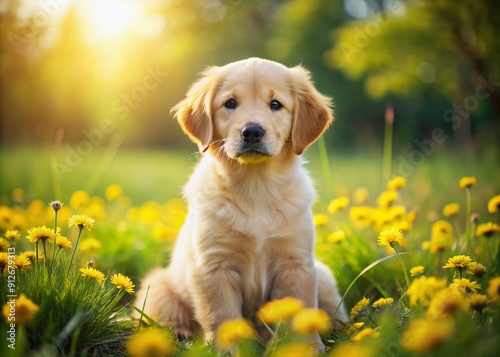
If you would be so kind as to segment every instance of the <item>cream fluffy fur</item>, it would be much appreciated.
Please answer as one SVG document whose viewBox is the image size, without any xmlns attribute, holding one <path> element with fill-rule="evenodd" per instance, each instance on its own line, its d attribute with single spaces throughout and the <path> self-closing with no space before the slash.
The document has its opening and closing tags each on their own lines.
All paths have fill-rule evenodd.
<svg viewBox="0 0 500 357">
<path fill-rule="evenodd" d="M 313 252 L 315 237 L 311 207 L 316 197 L 312 182 L 303 166 L 302 152 L 321 135 L 333 119 L 330 107 L 331 100 L 318 92 L 311 82 L 309 73 L 301 67 L 288 68 L 275 62 L 256 58 L 251 58 L 221 67 L 210 67 L 188 92 L 186 98 L 173 109 L 182 128 L 204 153 L 183 192 L 189 206 L 189 213 L 177 241 L 170 264 L 166 269 L 156 269 L 144 279 L 137 294 L 136 306 L 141 308 L 146 300 L 145 313 L 167 325 L 173 325 L 179 335 L 188 337 L 201 328 L 207 340 L 214 340 L 219 325 L 226 320 L 244 317 L 253 320 L 257 310 L 264 302 L 289 296 L 303 300 L 306 306 L 323 308 L 333 317 L 346 321 L 347 315 L 343 306 L 332 316 L 340 302 L 335 279 L 328 268 L 314 259 Z M 313 341 L 322 346 L 319 335 Z"/>
</svg>

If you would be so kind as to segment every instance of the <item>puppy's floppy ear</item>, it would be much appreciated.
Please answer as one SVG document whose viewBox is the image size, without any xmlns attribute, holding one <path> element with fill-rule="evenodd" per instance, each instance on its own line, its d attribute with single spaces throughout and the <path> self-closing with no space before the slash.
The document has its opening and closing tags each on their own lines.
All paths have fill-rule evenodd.
<svg viewBox="0 0 500 357">
<path fill-rule="evenodd" d="M 306 148 L 319 138 L 319 137 L 327 128 L 333 120 L 332 99 L 323 95 L 317 91 L 312 82 L 309 71 L 300 66 L 290 68 L 292 89 L 294 93 L 295 106 L 293 114 L 294 118 L 291 135 L 294 152 L 298 155 L 302 154 Z"/>
<path fill-rule="evenodd" d="M 202 73 L 202 77 L 196 82 L 192 86 L 184 99 L 172 108 L 171 112 L 175 112 L 175 117 L 183 130 L 199 148 L 203 152 L 207 150 L 212 140 L 214 129 L 212 108 L 212 104 L 219 81 L 217 74 L 218 67 L 210 67 Z"/>
</svg>

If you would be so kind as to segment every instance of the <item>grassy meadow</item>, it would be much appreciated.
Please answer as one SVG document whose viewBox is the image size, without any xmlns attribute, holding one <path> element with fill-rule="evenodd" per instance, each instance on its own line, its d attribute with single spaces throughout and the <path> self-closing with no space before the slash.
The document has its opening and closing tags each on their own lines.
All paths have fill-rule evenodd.
<svg viewBox="0 0 500 357">
<path fill-rule="evenodd" d="M 484 149 L 480 154 L 465 154 L 444 148 L 409 167 L 400 167 L 402 160 L 412 157 L 412 150 L 394 155 L 390 175 L 384 175 L 381 150 L 367 148 L 366 152 L 331 152 L 322 157 L 316 143 L 306 154 L 309 170 L 317 183 L 318 199 L 314 208 L 317 233 L 316 255 L 335 272 L 351 318 L 348 323 L 334 325 L 319 315 L 283 300 L 282 315 L 268 319 L 269 341 L 262 341 L 243 320 L 221 328 L 219 343 L 241 356 L 312 356 L 307 344 L 309 332 L 319 331 L 324 335 L 329 355 L 376 356 L 496 356 L 500 351 L 499 332 L 500 275 L 499 252 L 500 196 L 498 154 L 496 148 Z M 62 150 L 55 155 L 49 147 L 1 147 L 0 203 L 1 263 L 5 273 L 0 280 L 3 311 L 0 355 L 14 356 L 103 356 L 126 355 L 134 356 L 161 355 L 213 356 L 221 354 L 200 340 L 179 342 L 165 329 L 155 326 L 154 317 L 142 316 L 149 326 L 145 327 L 129 317 L 134 308 L 130 305 L 141 278 L 151 267 L 167 264 L 170 252 L 186 213 L 180 191 L 196 162 L 197 155 L 190 152 L 144 151 L 113 148 L 92 152 L 70 168 Z M 15 349 L 9 347 L 9 295 L 17 295 Z M 64 205 L 56 210 L 48 202 L 60 200 Z M 404 176 L 389 182 L 390 176 Z M 15 284 L 8 279 L 15 275 Z M 7 293 L 13 287 L 15 294 Z"/>
</svg>

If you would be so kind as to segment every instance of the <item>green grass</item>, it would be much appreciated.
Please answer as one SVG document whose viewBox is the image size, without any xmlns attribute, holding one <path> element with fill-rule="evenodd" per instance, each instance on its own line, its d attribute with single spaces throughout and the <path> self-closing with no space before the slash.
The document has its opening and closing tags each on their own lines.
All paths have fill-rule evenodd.
<svg viewBox="0 0 500 357">
<path fill-rule="evenodd" d="M 59 198 L 68 208 L 72 193 L 76 190 L 83 190 L 96 197 L 95 202 L 102 210 L 93 230 L 84 237 L 94 236 L 103 243 L 99 251 L 78 253 L 77 266 L 83 266 L 91 259 L 107 275 L 119 272 L 126 274 L 137 284 L 147 271 L 156 265 L 167 265 L 174 240 L 167 232 L 177 232 L 185 212 L 184 207 L 176 201 L 196 162 L 196 154 L 188 152 L 154 151 L 109 148 L 101 152 L 94 152 L 60 178 L 52 172 L 54 161 L 64 162 L 64 154 L 54 155 L 49 147 L 1 147 L 0 152 L 1 183 L 0 188 L 0 205 L 9 206 L 12 213 L 19 212 L 27 217 L 21 232 L 23 237 L 31 226 L 45 224 L 50 227 L 53 223 L 50 215 L 34 210 L 31 204 L 34 199 L 41 199 L 42 205 Z M 351 287 L 345 298 L 348 309 L 364 296 L 369 297 L 372 302 L 379 297 L 393 297 L 397 301 L 393 307 L 382 314 L 369 308 L 365 315 L 355 319 L 373 328 L 384 327 L 380 339 L 366 343 L 376 351 L 383 352 L 382 346 L 397 346 L 401 355 L 414 355 L 401 350 L 400 337 L 407 324 L 425 311 L 423 307 L 410 307 L 404 297 L 406 285 L 400 262 L 396 256 L 389 258 L 385 249 L 377 245 L 378 228 L 354 224 L 349 217 L 349 208 L 334 214 L 327 214 L 327 206 L 332 199 L 343 196 L 351 198 L 355 188 L 366 187 L 370 195 L 365 205 L 375 207 L 380 193 L 386 190 L 386 179 L 382 174 L 382 152 L 371 148 L 358 153 L 337 151 L 328 152 L 329 172 L 325 172 L 325 163 L 321 162 L 318 146 L 314 145 L 306 152 L 307 166 L 316 183 L 318 198 L 313 211 L 327 215 L 328 224 L 317 228 L 317 256 L 333 269 L 336 275 L 342 292 Z M 411 229 L 404 233 L 408 244 L 400 249 L 403 253 L 402 258 L 407 268 L 423 264 L 427 275 L 451 281 L 454 273 L 441 268 L 449 257 L 458 254 L 467 254 L 488 268 L 488 275 L 476 280 L 481 286 L 480 292 L 484 294 L 491 274 L 498 243 L 498 235 L 488 240 L 476 236 L 471 245 L 464 248 L 458 245 L 448 247 L 441 253 L 433 254 L 422 248 L 422 242 L 431 240 L 431 225 L 437 219 L 443 219 L 442 208 L 452 201 L 461 205 L 460 214 L 448 220 L 454 225 L 453 240 L 462 243 L 465 228 L 466 195 L 464 190 L 458 187 L 458 180 L 463 176 L 476 176 L 478 183 L 472 190 L 472 213 L 477 213 L 480 218 L 476 224 L 488 221 L 498 222 L 498 217 L 487 212 L 486 203 L 491 197 L 500 193 L 500 171 L 498 154 L 494 147 L 475 154 L 443 149 L 419 162 L 407 178 L 407 184 L 401 191 L 396 204 L 416 212 L 418 216 Z M 484 356 L 500 350 L 497 342 L 492 338 L 499 330 L 493 327 L 498 321 L 498 305 L 491 305 L 492 314 L 480 322 L 477 316 L 458 315 L 455 322 L 460 328 L 448 342 L 432 351 L 431 355 L 438 355 L 450 350 L 458 356 L 482 351 Z M 129 201 L 107 201 L 104 197 L 106 187 L 115 183 L 121 185 Z M 328 237 L 331 232 L 340 229 L 346 231 L 346 239 L 338 244 L 329 243 Z M 395 156 L 392 167 L 396 174 L 401 158 L 409 158 L 412 152 L 399 151 Z M 178 350 L 193 354 L 203 346 L 182 342 Z M 26 193 L 23 202 L 12 202 L 12 191 L 19 187 Z M 30 290 L 31 298 L 46 300 L 49 305 L 57 302 L 42 296 L 43 292 Z M 348 339 L 344 331 L 336 331 L 331 337 L 339 343 Z M 57 333 L 58 325 L 44 335 L 36 334 L 42 341 Z M 19 239 L 19 250 L 30 249 L 26 239 Z M 0 229 L 9 223 L 0 212 Z M 71 208 L 72 213 L 84 213 L 84 208 Z M 159 238 L 157 232 L 166 229 L 166 237 Z M 75 243 L 75 232 L 70 232 L 67 236 Z M 80 318 L 78 314 L 70 315 L 65 319 Z M 131 300 L 128 295 L 122 299 L 123 304 Z M 207 355 L 214 355 L 213 351 L 204 349 Z M 89 348 L 82 342 L 81 349 Z M 66 222 L 59 225 L 65 229 Z M 110 339 L 115 338 L 111 330 Z M 267 348 L 260 346 L 261 352 Z"/>
</svg>

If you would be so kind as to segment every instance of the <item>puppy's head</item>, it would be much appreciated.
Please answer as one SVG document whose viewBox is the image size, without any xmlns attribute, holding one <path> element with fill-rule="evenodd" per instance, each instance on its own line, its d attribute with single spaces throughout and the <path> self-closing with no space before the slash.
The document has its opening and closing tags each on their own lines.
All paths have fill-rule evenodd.
<svg viewBox="0 0 500 357">
<path fill-rule="evenodd" d="M 288 68 L 276 62 L 255 58 L 251 58 L 246 60 L 235 62 L 222 67 L 211 67 L 203 73 L 201 79 L 196 82 L 188 92 L 186 98 L 174 107 L 175 116 L 186 134 L 197 144 L 201 151 L 208 150 L 215 155 L 223 155 L 244 164 L 257 164 L 274 157 L 279 157 L 291 147 L 296 155 L 299 155 L 320 136 L 332 121 L 331 99 L 320 94 L 315 88 L 311 81 L 309 72 L 300 66 Z"/>
</svg>

